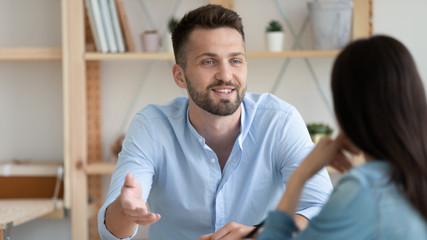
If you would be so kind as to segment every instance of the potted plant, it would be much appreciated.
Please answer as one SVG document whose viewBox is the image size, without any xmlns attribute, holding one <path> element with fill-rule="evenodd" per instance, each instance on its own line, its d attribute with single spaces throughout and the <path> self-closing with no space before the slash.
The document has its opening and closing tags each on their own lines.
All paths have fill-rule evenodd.
<svg viewBox="0 0 427 240">
<path fill-rule="evenodd" d="M 311 123 L 306 125 L 311 138 L 314 143 L 317 143 L 321 138 L 325 136 L 329 136 L 333 133 L 333 129 L 329 126 L 327 124 L 319 123 Z"/>
<path fill-rule="evenodd" d="M 178 19 L 174 17 L 171 17 L 168 22 L 168 32 L 166 33 L 164 42 L 165 44 L 165 50 L 168 52 L 173 52 L 172 35 L 172 33 L 178 22 Z"/>
<path fill-rule="evenodd" d="M 268 51 L 277 52 L 283 51 L 284 45 L 284 41 L 285 33 L 283 29 L 283 26 L 279 21 L 275 20 L 271 20 L 268 24 L 266 28 L 266 37 L 267 49 Z"/>
</svg>

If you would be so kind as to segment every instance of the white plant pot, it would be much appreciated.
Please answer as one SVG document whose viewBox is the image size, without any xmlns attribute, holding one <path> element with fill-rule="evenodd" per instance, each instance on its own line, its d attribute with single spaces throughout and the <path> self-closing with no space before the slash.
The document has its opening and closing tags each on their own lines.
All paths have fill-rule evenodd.
<svg viewBox="0 0 427 240">
<path fill-rule="evenodd" d="M 160 45 L 160 35 L 156 32 L 145 32 L 141 34 L 140 35 L 142 47 L 142 50 L 145 52 L 158 52 Z"/>
<path fill-rule="evenodd" d="M 280 52 L 284 50 L 284 45 L 285 33 L 283 32 L 267 32 L 266 35 L 266 40 L 267 50 L 273 52 Z"/>
<path fill-rule="evenodd" d="M 167 52 L 173 52 L 173 51 L 172 34 L 168 32 L 168 33 L 165 34 L 164 41 L 163 40 L 164 46 L 164 50 Z"/>
</svg>

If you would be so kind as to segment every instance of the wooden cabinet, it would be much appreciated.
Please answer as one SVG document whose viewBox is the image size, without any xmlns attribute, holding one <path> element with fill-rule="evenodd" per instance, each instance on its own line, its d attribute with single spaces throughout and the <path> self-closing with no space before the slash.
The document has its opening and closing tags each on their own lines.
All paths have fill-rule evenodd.
<svg viewBox="0 0 427 240">
<path fill-rule="evenodd" d="M 99 176 L 103 174 L 111 174 L 114 168 L 114 164 L 102 162 L 100 150 L 100 111 L 99 107 L 100 101 L 100 61 L 117 60 L 168 60 L 173 58 L 172 53 L 137 53 L 105 54 L 93 52 L 85 52 L 85 22 L 84 1 L 62 0 L 62 26 L 63 46 L 62 51 L 64 94 L 64 122 L 65 146 L 64 153 L 67 188 L 70 192 L 71 212 L 71 225 L 72 239 L 79 240 L 88 239 L 90 232 L 92 240 L 97 235 L 96 222 L 92 222 L 91 232 L 86 221 L 89 217 L 88 192 L 101 188 L 96 186 L 99 181 Z M 354 0 L 353 38 L 370 36 L 371 32 L 371 16 L 372 0 Z M 336 56 L 340 50 L 334 51 L 288 51 L 276 53 L 266 52 L 247 52 L 247 58 L 287 58 Z M 60 55 L 57 49 L 38 49 L 46 53 L 42 56 Z M 223 0 L 221 1 L 210 1 L 228 6 L 233 6 L 234 0 Z M 95 194 L 94 201 L 102 202 L 104 200 Z M 33 57 L 29 52 L 23 51 L 29 57 Z M 94 189 L 90 189 L 90 184 L 95 185 Z"/>
</svg>

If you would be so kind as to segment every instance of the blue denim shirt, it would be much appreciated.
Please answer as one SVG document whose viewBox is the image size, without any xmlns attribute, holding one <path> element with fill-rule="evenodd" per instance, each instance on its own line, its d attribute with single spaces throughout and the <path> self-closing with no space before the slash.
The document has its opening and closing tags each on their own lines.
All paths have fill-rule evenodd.
<svg viewBox="0 0 427 240">
<path fill-rule="evenodd" d="M 283 193 L 288 178 L 313 147 L 306 126 L 301 117 L 294 107 L 270 94 L 255 94 L 247 93 L 242 103 L 241 130 L 225 166 L 222 172 L 216 154 L 205 142 L 204 138 L 194 129 L 188 118 L 188 98 L 181 97 L 164 106 L 150 105 L 141 110 L 133 120 L 124 141 L 116 169 L 113 174 L 108 196 L 98 215 L 99 231 L 103 239 L 117 239 L 105 228 L 104 219 L 106 207 L 117 198 L 127 173 L 132 173 L 141 184 L 144 198 L 148 203 L 152 212 L 161 214 L 161 219 L 149 227 L 149 239 L 198 239 L 202 235 L 216 231 L 229 222 L 236 222 L 247 225 L 254 225 L 262 221 L 275 207 Z M 327 172 L 323 170 L 307 183 L 297 212 L 309 218 L 318 213 L 333 189 Z"/>
<path fill-rule="evenodd" d="M 383 161 L 374 160 L 353 169 L 340 180 L 330 198 L 318 215 L 312 219 L 307 228 L 299 233 L 296 237 L 292 237 L 292 233 L 296 228 L 292 217 L 280 211 L 271 212 L 268 217 L 264 229 L 257 239 L 261 240 L 274 239 L 318 239 L 337 240 L 350 239 L 405 240 L 416 239 L 422 240 L 427 239 L 427 223 L 398 190 L 395 184 L 390 182 L 389 165 Z"/>
</svg>

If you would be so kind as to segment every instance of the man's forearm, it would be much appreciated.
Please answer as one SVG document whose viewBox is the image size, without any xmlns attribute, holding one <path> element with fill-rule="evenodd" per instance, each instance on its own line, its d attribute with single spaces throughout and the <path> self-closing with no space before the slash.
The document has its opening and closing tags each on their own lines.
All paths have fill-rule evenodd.
<svg viewBox="0 0 427 240">
<path fill-rule="evenodd" d="M 105 220 L 105 224 L 107 229 L 115 236 L 119 238 L 123 238 L 130 237 L 134 232 L 137 226 L 137 224 L 127 218 L 123 212 L 121 207 L 118 201 L 118 199 L 117 199 L 106 209 Z"/>
</svg>

